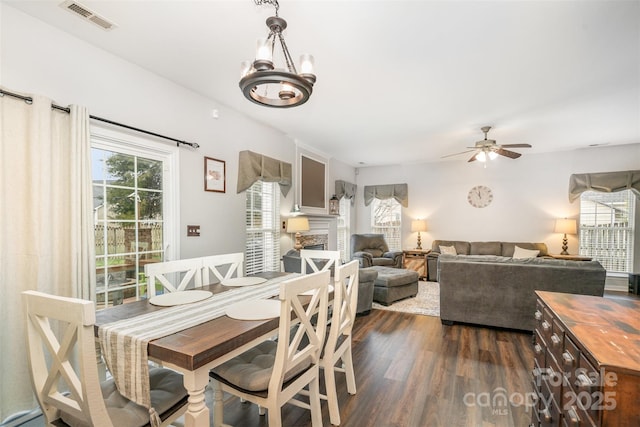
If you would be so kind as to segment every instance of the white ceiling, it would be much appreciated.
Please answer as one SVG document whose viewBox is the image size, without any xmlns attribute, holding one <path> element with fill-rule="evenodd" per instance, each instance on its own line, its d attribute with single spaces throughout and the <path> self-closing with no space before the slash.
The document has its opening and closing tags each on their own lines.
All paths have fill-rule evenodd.
<svg viewBox="0 0 640 427">
<path fill-rule="evenodd" d="M 315 56 L 317 80 L 310 102 L 297 108 L 275 109 L 258 106 L 244 99 L 238 86 L 240 61 L 253 59 L 256 38 L 268 35 L 264 20 L 274 12 L 271 6 L 256 6 L 252 0 L 170 1 L 166 0 L 112 1 L 81 0 L 81 4 L 119 25 L 109 33 L 58 7 L 59 1 L 1 1 L 168 79 L 278 129 L 300 142 L 354 166 L 436 161 L 446 154 L 459 152 L 483 137 L 480 126 L 493 125 L 489 137 L 503 144 L 530 143 L 534 148 L 517 150 L 523 154 L 567 150 L 593 145 L 640 143 L 640 1 L 550 1 L 522 1 L 280 0 L 280 16 L 288 21 L 285 39 L 294 58 L 307 51 Z M 466 161 L 469 154 L 446 159 L 452 161 Z"/>
</svg>

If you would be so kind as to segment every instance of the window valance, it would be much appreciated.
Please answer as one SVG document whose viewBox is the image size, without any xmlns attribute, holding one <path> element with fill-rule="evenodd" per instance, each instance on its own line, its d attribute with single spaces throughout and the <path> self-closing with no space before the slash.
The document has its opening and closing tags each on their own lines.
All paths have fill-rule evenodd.
<svg viewBox="0 0 640 427">
<path fill-rule="evenodd" d="M 582 192 L 587 191 L 610 192 L 616 192 L 631 189 L 636 195 L 640 195 L 640 170 L 631 171 L 610 172 L 596 173 L 574 174 L 570 175 L 569 190 L 569 200 L 572 202 L 579 198 Z"/>
<path fill-rule="evenodd" d="M 364 198 L 365 206 L 367 206 L 375 199 L 384 200 L 392 198 L 399 202 L 404 207 L 408 207 L 408 184 L 390 184 L 388 185 L 366 186 L 364 188 Z"/>
<path fill-rule="evenodd" d="M 344 198 L 349 199 L 352 205 L 354 205 L 357 186 L 355 184 L 341 180 L 335 180 L 335 194 L 338 199 Z"/>
<path fill-rule="evenodd" d="M 277 182 L 280 186 L 281 192 L 285 197 L 288 193 L 292 184 L 292 164 L 275 159 L 247 150 L 239 152 L 239 161 L 237 191 L 239 193 L 246 190 L 259 180 L 266 182 Z"/>
</svg>

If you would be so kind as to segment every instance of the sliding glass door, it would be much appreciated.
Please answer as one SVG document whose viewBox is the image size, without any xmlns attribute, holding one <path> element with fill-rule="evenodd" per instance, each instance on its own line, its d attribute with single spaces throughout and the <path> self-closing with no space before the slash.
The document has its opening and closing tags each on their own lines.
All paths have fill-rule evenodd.
<svg viewBox="0 0 640 427">
<path fill-rule="evenodd" d="M 122 135 L 118 139 L 95 136 L 92 142 L 92 161 L 96 263 L 96 300 L 99 308 L 139 299 L 147 296 L 147 286 L 144 270 L 144 264 L 163 261 L 167 257 L 167 248 L 173 248 L 177 216 L 170 208 L 174 192 L 170 177 L 176 172 L 172 170 L 172 156 L 178 155 L 170 151 L 158 150 L 163 144 L 154 143 Z"/>
</svg>

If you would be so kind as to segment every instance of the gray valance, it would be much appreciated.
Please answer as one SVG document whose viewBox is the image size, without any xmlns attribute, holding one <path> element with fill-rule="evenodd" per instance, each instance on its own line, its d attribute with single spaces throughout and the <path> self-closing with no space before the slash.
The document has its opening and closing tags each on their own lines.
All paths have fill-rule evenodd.
<svg viewBox="0 0 640 427">
<path fill-rule="evenodd" d="M 275 182 L 279 184 L 282 193 L 285 197 L 290 190 L 292 183 L 292 164 L 288 163 L 246 150 L 239 153 L 239 165 L 238 172 L 237 193 L 244 191 L 251 187 L 256 181 L 261 180 L 265 182 Z"/>
<path fill-rule="evenodd" d="M 338 199 L 344 198 L 349 199 L 352 205 L 354 205 L 357 186 L 355 184 L 341 180 L 335 180 L 335 194 Z"/>
<path fill-rule="evenodd" d="M 365 186 L 364 189 L 364 198 L 365 206 L 368 206 L 372 202 L 374 198 L 377 199 L 384 200 L 392 198 L 399 202 L 404 207 L 408 207 L 408 184 L 391 184 L 389 185 Z"/>
<path fill-rule="evenodd" d="M 633 171 L 608 172 L 598 173 L 573 174 L 570 176 L 569 189 L 569 200 L 572 202 L 579 198 L 582 192 L 587 191 L 610 192 L 616 192 L 631 189 L 636 195 L 640 195 L 640 169 Z"/>
</svg>

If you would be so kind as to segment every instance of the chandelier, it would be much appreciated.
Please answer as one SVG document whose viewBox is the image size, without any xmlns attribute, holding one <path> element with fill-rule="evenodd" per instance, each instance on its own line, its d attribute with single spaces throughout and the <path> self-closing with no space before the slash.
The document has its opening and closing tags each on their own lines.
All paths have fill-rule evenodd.
<svg viewBox="0 0 640 427">
<path fill-rule="evenodd" d="M 287 28 L 287 22 L 278 16 L 279 5 L 277 0 L 254 0 L 257 5 L 268 3 L 275 7 L 275 16 L 268 17 L 266 24 L 270 31 L 267 39 L 258 39 L 255 60 L 241 62 L 241 77 L 239 85 L 245 97 L 256 104 L 270 107 L 285 108 L 301 105 L 308 100 L 312 92 L 316 77 L 313 73 L 313 55 L 303 54 L 300 58 L 300 73 L 298 73 L 287 47 L 282 32 Z M 274 55 L 277 43 L 281 47 L 284 64 L 284 68 L 274 68 Z"/>
</svg>

